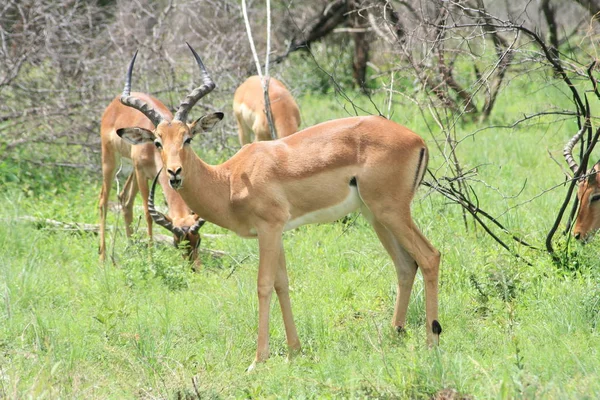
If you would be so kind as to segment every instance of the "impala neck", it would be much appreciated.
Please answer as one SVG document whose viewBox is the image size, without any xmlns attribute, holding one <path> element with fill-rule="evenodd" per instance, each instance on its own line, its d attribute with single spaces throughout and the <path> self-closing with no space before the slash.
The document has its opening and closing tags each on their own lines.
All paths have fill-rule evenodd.
<svg viewBox="0 0 600 400">
<path fill-rule="evenodd" d="M 182 167 L 185 172 L 185 176 L 182 188 L 177 191 L 189 208 L 202 218 L 210 222 L 225 228 L 236 231 L 231 225 L 230 192 L 229 175 L 217 166 L 212 166 L 202 161 L 189 147 L 183 151 L 185 152 L 182 158 Z"/>
</svg>

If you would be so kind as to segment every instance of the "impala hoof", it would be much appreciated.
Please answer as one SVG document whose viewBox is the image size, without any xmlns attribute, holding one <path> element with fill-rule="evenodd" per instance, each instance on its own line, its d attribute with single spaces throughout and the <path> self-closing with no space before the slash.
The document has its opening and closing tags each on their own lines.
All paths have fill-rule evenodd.
<svg viewBox="0 0 600 400">
<path fill-rule="evenodd" d="M 257 364 L 255 360 L 246 370 L 246 373 L 250 373 L 254 371 L 256 368 L 256 364 Z"/>
<path fill-rule="evenodd" d="M 433 320 L 432 323 L 432 331 L 434 335 L 438 335 L 439 336 L 441 334 L 442 330 L 441 324 L 436 320 Z"/>
</svg>

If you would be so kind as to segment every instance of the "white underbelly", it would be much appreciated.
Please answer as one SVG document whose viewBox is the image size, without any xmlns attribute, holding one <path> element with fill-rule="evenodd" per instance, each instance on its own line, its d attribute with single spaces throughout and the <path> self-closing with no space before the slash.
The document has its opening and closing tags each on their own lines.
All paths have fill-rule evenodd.
<svg viewBox="0 0 600 400">
<path fill-rule="evenodd" d="M 317 210 L 288 221 L 284 227 L 284 231 L 295 229 L 299 226 L 307 224 L 332 222 L 343 217 L 359 208 L 361 201 L 356 186 L 350 186 L 350 193 L 343 201 L 331 207 Z"/>
</svg>

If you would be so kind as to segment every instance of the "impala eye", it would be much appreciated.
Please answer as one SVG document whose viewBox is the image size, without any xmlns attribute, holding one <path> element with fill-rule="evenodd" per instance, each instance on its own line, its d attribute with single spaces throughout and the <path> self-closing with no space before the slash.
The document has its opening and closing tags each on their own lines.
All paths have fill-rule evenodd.
<svg viewBox="0 0 600 400">
<path fill-rule="evenodd" d="M 184 145 L 189 145 L 191 143 L 192 139 L 190 136 L 189 138 L 188 138 L 184 141 Z"/>
<path fill-rule="evenodd" d="M 600 194 L 597 194 L 593 195 L 590 199 L 590 203 L 596 202 L 596 201 L 600 200 Z"/>
<path fill-rule="evenodd" d="M 155 140 L 154 143 L 156 148 L 160 150 L 161 148 L 162 150 L 162 144 L 159 140 Z"/>
</svg>

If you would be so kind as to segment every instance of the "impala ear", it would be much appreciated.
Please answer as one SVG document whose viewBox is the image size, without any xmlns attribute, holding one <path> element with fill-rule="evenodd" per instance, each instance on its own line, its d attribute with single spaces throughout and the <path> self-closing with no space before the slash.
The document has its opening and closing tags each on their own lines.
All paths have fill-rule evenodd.
<svg viewBox="0 0 600 400">
<path fill-rule="evenodd" d="M 192 135 L 203 132 L 207 132 L 211 131 L 216 124 L 223 119 L 225 113 L 219 112 L 208 114 L 201 117 L 191 124 L 190 129 Z"/>
<path fill-rule="evenodd" d="M 143 128 L 135 127 L 129 128 L 121 128 L 116 131 L 117 135 L 123 139 L 127 142 L 134 145 L 152 142 L 155 140 L 155 136 L 153 132 Z"/>
</svg>

